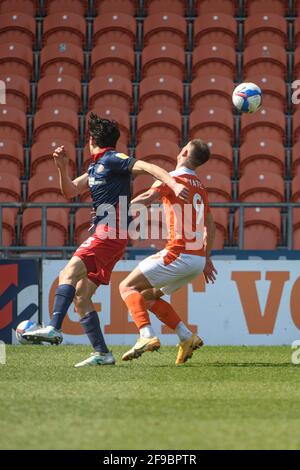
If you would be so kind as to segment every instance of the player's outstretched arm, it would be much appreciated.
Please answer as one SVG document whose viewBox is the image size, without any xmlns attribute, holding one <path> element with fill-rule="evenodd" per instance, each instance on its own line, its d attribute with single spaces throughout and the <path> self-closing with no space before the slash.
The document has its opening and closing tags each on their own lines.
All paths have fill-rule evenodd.
<svg viewBox="0 0 300 470">
<path fill-rule="evenodd" d="M 139 160 L 134 163 L 134 165 L 132 169 L 132 173 L 137 175 L 140 174 L 149 174 L 151 175 L 160 181 L 164 183 L 174 192 L 176 196 L 188 202 L 189 196 L 189 191 L 183 184 L 177 183 L 175 179 L 171 177 L 169 173 L 164 170 L 156 165 L 140 160 Z"/>
<path fill-rule="evenodd" d="M 147 206 L 150 206 L 152 203 L 157 202 L 158 202 L 159 199 L 161 199 L 160 194 L 156 191 L 154 189 L 150 188 L 149 190 L 141 194 L 136 197 L 131 201 L 131 205 L 134 204 L 143 204 Z"/>
<path fill-rule="evenodd" d="M 80 194 L 86 189 L 88 180 L 88 174 L 86 173 L 73 180 L 70 177 L 68 171 L 68 157 L 65 150 L 63 146 L 56 148 L 53 154 L 54 160 L 59 172 L 60 187 L 63 194 L 67 199 L 73 198 Z"/>
</svg>

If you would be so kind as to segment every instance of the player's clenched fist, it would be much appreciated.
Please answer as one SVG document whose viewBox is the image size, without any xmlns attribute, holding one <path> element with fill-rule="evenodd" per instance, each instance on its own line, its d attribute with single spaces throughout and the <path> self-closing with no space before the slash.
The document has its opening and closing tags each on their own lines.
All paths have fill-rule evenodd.
<svg viewBox="0 0 300 470">
<path fill-rule="evenodd" d="M 66 167 L 67 163 L 68 163 L 68 159 L 64 146 L 57 147 L 53 154 L 54 160 L 58 168 L 62 168 Z"/>
</svg>

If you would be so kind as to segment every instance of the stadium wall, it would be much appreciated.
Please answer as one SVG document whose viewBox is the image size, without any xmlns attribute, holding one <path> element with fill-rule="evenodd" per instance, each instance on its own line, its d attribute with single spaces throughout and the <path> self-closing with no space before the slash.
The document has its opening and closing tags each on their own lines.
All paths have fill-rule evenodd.
<svg viewBox="0 0 300 470">
<path fill-rule="evenodd" d="M 219 274 L 216 284 L 207 286 L 201 277 L 172 295 L 171 300 L 173 305 L 190 327 L 202 337 L 207 345 L 289 345 L 300 337 L 300 283 L 299 260 L 257 260 L 216 260 L 215 263 Z M 20 260 L 16 261 L 2 260 L 0 266 L 0 339 L 6 343 L 15 342 L 14 330 L 19 322 L 30 317 L 37 321 L 38 313 L 41 319 L 47 324 L 52 307 L 59 272 L 65 264 L 65 260 L 44 260 L 39 264 L 34 260 Z M 100 316 L 108 342 L 113 345 L 132 344 L 136 337 L 137 331 L 119 295 L 118 286 L 121 280 L 137 265 L 138 261 L 121 261 L 117 265 L 112 276 L 111 286 L 101 286 L 93 299 Z M 64 342 L 72 344 L 88 344 L 72 307 L 64 323 Z M 164 344 L 176 344 L 177 338 L 153 316 L 154 329 L 161 335 Z"/>
</svg>

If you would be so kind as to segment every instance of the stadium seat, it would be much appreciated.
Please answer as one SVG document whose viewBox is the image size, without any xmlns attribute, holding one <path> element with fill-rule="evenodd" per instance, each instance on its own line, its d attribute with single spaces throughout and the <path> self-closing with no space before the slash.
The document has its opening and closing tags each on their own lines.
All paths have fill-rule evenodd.
<svg viewBox="0 0 300 470">
<path fill-rule="evenodd" d="M 267 108 L 273 108 L 283 112 L 285 112 L 287 103 L 286 92 L 286 84 L 284 80 L 280 78 L 272 76 L 252 75 L 248 77 L 247 76 L 246 81 L 251 81 L 261 87 L 263 91 L 263 105 Z"/>
<path fill-rule="evenodd" d="M 0 62 L 1 76 L 8 76 L 11 74 L 18 75 L 30 80 L 32 72 L 33 62 L 33 58 L 32 49 L 28 47 L 18 43 L 7 43 L 9 44 L 0 45 Z"/>
<path fill-rule="evenodd" d="M 184 16 L 185 12 L 185 3 L 187 2 L 182 2 L 182 0 L 164 0 L 163 2 L 160 0 L 146 0 L 145 3 L 145 7 L 148 14 L 148 15 L 152 15 L 157 13 L 166 12 L 179 15 Z"/>
<path fill-rule="evenodd" d="M 101 117 L 117 121 L 120 130 L 120 134 L 119 142 L 127 144 L 130 134 L 130 114 L 120 109 L 111 107 L 101 109 Z M 98 109 L 91 109 L 90 111 L 96 113 Z M 89 118 L 89 114 L 86 115 L 86 122 Z"/>
<path fill-rule="evenodd" d="M 212 208 L 210 209 L 214 220 L 216 228 L 215 235 L 214 246 L 214 250 L 221 250 L 224 248 L 225 240 L 227 239 L 228 235 L 228 209 L 218 208 Z"/>
<path fill-rule="evenodd" d="M 18 179 L 22 175 L 24 170 L 23 155 L 23 149 L 22 145 L 12 140 L 4 139 L 1 138 L 0 143 L 0 174 L 4 173 L 8 173 L 17 177 Z"/>
<path fill-rule="evenodd" d="M 185 71 L 185 56 L 184 49 L 174 44 L 164 43 L 166 44 L 154 44 L 145 47 L 142 52 L 142 73 L 143 77 L 157 76 L 158 74 L 163 76 L 170 75 L 182 81 L 184 79 Z"/>
<path fill-rule="evenodd" d="M 81 245 L 91 234 L 88 230 L 91 225 L 91 209 L 87 208 L 81 208 L 76 211 L 75 218 L 75 245 Z"/>
<path fill-rule="evenodd" d="M 284 180 L 282 177 L 274 173 L 268 172 L 263 172 L 255 171 L 244 172 L 243 176 L 240 178 L 239 189 L 240 199 L 241 201 L 256 202 L 283 202 L 285 197 Z"/>
<path fill-rule="evenodd" d="M 68 202 L 62 194 L 59 184 L 59 178 L 57 170 L 54 168 L 52 173 L 46 172 L 40 172 L 30 178 L 28 182 L 28 202 L 53 202 L 57 203 L 62 202 Z"/>
<path fill-rule="evenodd" d="M 266 43 L 262 44 L 256 44 L 245 48 L 244 53 L 244 74 L 250 77 L 255 75 L 259 75 L 263 76 L 268 75 L 284 79 L 286 74 L 287 62 L 287 56 L 285 48 L 272 43 Z"/>
<path fill-rule="evenodd" d="M 300 142 L 296 142 L 293 147 L 293 157 L 292 161 L 293 165 L 293 175 L 300 174 Z"/>
<path fill-rule="evenodd" d="M 36 4 L 36 0 L 1 0 L 0 5 L 0 14 L 12 13 L 16 13 L 16 12 L 28 15 L 34 17 L 35 15 Z"/>
<path fill-rule="evenodd" d="M 89 164 L 90 166 L 91 161 L 91 157 L 89 148 L 89 144 L 88 144 L 84 147 L 83 154 L 83 162 L 81 170 L 83 174 L 83 172 L 87 171 Z M 121 142 L 118 142 L 116 148 L 117 151 L 123 153 L 127 155 L 129 155 L 127 145 Z"/>
<path fill-rule="evenodd" d="M 208 172 L 218 173 L 223 174 L 230 178 L 232 173 L 233 168 L 232 159 L 232 146 L 227 142 L 216 139 L 212 139 L 206 142 L 209 146 L 211 155 L 209 160 L 206 162 L 205 167 Z"/>
<path fill-rule="evenodd" d="M 300 46 L 299 46 L 295 49 L 294 56 L 294 74 L 296 80 L 299 76 L 300 72 Z"/>
<path fill-rule="evenodd" d="M 293 116 L 293 138 L 295 143 L 299 141 L 300 129 L 300 113 L 299 106 L 296 106 L 296 110 Z"/>
<path fill-rule="evenodd" d="M 196 109 L 190 114 L 190 139 L 199 138 L 203 139 L 205 141 L 211 140 L 213 138 L 219 140 L 223 140 L 226 142 L 232 142 L 233 138 L 233 130 L 234 126 L 232 113 L 219 107 L 205 107 Z"/>
<path fill-rule="evenodd" d="M 57 246 L 59 247 L 64 246 L 67 240 L 69 223 L 68 210 L 61 208 L 49 208 L 47 211 L 47 242 L 46 246 Z M 24 210 L 22 217 L 22 241 L 25 246 L 42 246 L 42 217 L 41 210 L 37 208 L 29 209 Z"/>
<path fill-rule="evenodd" d="M 42 76 L 49 75 L 68 75 L 81 80 L 83 72 L 83 65 L 84 61 L 82 48 L 74 45 L 75 44 L 56 43 L 45 46 L 42 50 L 40 55 L 41 71 Z"/>
<path fill-rule="evenodd" d="M 147 109 L 161 106 L 171 108 L 178 111 L 181 111 L 183 104 L 183 86 L 181 81 L 175 77 L 164 75 L 166 76 L 158 75 L 145 78 L 140 82 L 139 97 L 140 109 Z"/>
<path fill-rule="evenodd" d="M 268 139 L 274 140 L 278 142 L 285 143 L 285 113 L 273 109 L 263 107 L 254 114 L 247 115 L 242 115 L 241 120 L 241 139 L 244 143 L 245 139 L 252 142 Z"/>
<path fill-rule="evenodd" d="M 155 44 L 163 44 L 167 43 L 176 45 L 180 47 L 185 47 L 187 35 L 186 32 L 187 28 L 187 24 L 183 16 L 173 14 L 167 10 L 167 12 L 152 14 L 145 18 L 144 25 L 144 46 Z"/>
<path fill-rule="evenodd" d="M 227 45 L 232 48 L 236 48 L 237 38 L 237 23 L 233 16 L 215 12 L 202 15 L 197 18 L 194 23 L 194 47 L 201 45 L 208 45 L 216 43 Z"/>
<path fill-rule="evenodd" d="M 96 3 L 96 10 L 98 14 L 99 15 L 100 15 L 113 12 L 117 12 L 127 14 L 133 16 L 134 16 L 136 12 L 137 0 L 98 0 L 94 3 Z"/>
<path fill-rule="evenodd" d="M 177 162 L 177 155 L 179 154 L 180 150 L 179 146 L 175 142 L 167 140 L 161 139 L 159 140 L 143 141 L 137 145 L 135 153 L 135 158 L 154 163 L 164 168 L 164 169 L 168 168 L 167 172 L 175 169 Z"/>
<path fill-rule="evenodd" d="M 293 179 L 292 182 L 292 201 L 295 202 L 300 202 L 300 175 L 298 174 L 296 174 Z"/>
<path fill-rule="evenodd" d="M 209 13 L 214 13 L 212 14 L 218 13 L 227 14 L 233 16 L 235 15 L 237 0 L 196 0 L 196 11 L 198 16 L 203 15 Z"/>
<path fill-rule="evenodd" d="M 64 13 L 69 12 L 74 13 L 78 15 L 84 16 L 86 9 L 88 1 L 89 0 L 46 0 L 45 5 L 47 14 L 49 15 L 57 13 Z"/>
<path fill-rule="evenodd" d="M 45 17 L 43 24 L 43 44 L 48 45 L 58 43 L 62 43 L 73 44 L 79 47 L 83 47 L 85 39 L 86 27 L 86 23 L 84 18 L 78 14 L 64 11 L 64 12 L 51 14 Z"/>
<path fill-rule="evenodd" d="M 1 171 L 0 178 L 0 202 L 19 202 L 21 199 L 21 186 L 19 178 L 14 175 L 2 172 Z M 17 211 L 13 211 L 14 213 Z"/>
<path fill-rule="evenodd" d="M 75 112 L 79 112 L 81 107 L 81 84 L 79 80 L 70 76 L 62 75 L 55 76 L 53 75 L 47 75 L 39 80 L 38 85 L 38 92 L 37 96 L 38 100 L 38 108 L 44 108 L 62 106 Z"/>
<path fill-rule="evenodd" d="M 204 164 L 203 166 L 198 168 L 197 173 L 204 186 L 208 192 L 209 196 L 209 203 L 218 202 L 222 202 L 226 203 L 231 201 L 231 180 L 225 175 L 220 173 L 210 172 L 206 169 Z M 228 214 L 228 209 L 221 209 L 226 211 Z"/>
<path fill-rule="evenodd" d="M 296 250 L 300 250 L 300 209 L 298 208 L 297 208 L 293 210 L 293 249 Z"/>
<path fill-rule="evenodd" d="M 234 88 L 234 84 L 232 80 L 226 77 L 214 75 L 208 75 L 204 76 L 201 76 L 193 80 L 191 86 L 191 105 L 192 109 L 200 109 L 203 107 L 218 107 L 223 108 L 229 111 L 232 111 L 232 92 Z"/>
<path fill-rule="evenodd" d="M 247 14 L 250 16 L 251 15 L 263 13 L 275 13 L 279 15 L 284 16 L 286 12 L 287 4 L 286 0 L 247 0 L 245 5 Z"/>
<path fill-rule="evenodd" d="M 11 74 L 4 77 L 4 76 L 1 77 L 5 83 L 6 99 L 6 105 L 12 107 L 16 108 L 25 113 L 29 110 L 30 104 L 30 85 L 29 81 L 25 78 L 21 76 Z"/>
<path fill-rule="evenodd" d="M 294 26 L 294 31 L 295 31 L 294 35 L 295 41 L 295 45 L 299 45 L 300 43 L 300 16 L 299 16 L 295 19 Z M 298 2 L 298 9 L 300 6 L 300 2 Z"/>
<path fill-rule="evenodd" d="M 120 43 L 129 47 L 133 48 L 135 42 L 136 30 L 136 23 L 135 18 L 127 14 L 118 12 L 111 12 L 109 13 L 101 14 L 94 20 L 93 29 L 93 40 L 94 46 L 99 46 L 105 43 Z"/>
<path fill-rule="evenodd" d="M 14 243 L 15 235 L 15 228 L 16 220 L 15 213 L 9 209 L 5 207 L 2 211 L 2 225 L 0 228 L 1 231 L 2 229 L 2 242 L 3 246 L 10 246 Z"/>
<path fill-rule="evenodd" d="M 132 85 L 130 80 L 121 76 L 113 75 L 115 76 L 108 75 L 104 76 L 98 76 L 92 79 L 89 84 L 89 108 L 103 109 L 111 107 L 118 108 L 123 111 L 129 113 L 132 108 Z"/>
<path fill-rule="evenodd" d="M 15 43 L 19 43 L 32 49 L 35 39 L 35 19 L 27 14 L 17 12 L 11 13 L 1 14 L 0 21 L 0 44 Z"/>
<path fill-rule="evenodd" d="M 142 140 L 147 141 L 164 139 L 169 140 L 173 140 L 174 142 L 180 144 L 182 123 L 180 113 L 170 108 L 162 107 L 154 107 L 152 108 L 143 110 L 138 114 L 137 121 L 137 135 L 138 143 L 142 141 Z"/>
<path fill-rule="evenodd" d="M 77 139 L 78 129 L 78 118 L 76 113 L 67 108 L 61 107 L 56 107 L 54 108 L 43 108 L 36 113 L 34 121 L 34 131 L 33 138 L 34 142 L 51 141 L 55 140 L 59 141 L 62 140 L 67 141 L 75 145 Z"/>
<path fill-rule="evenodd" d="M 91 71 L 92 73 L 92 77 L 98 76 L 117 75 L 132 80 L 134 75 L 134 70 L 135 60 L 134 51 L 131 47 L 118 43 L 107 43 L 93 48 L 91 57 L 92 65 Z"/>
<path fill-rule="evenodd" d="M 277 45 L 285 48 L 287 44 L 287 22 L 283 16 L 270 12 L 267 14 L 255 14 L 246 18 L 244 25 L 245 37 L 245 46 L 255 45 L 260 43 L 264 44 L 268 43 Z"/>
<path fill-rule="evenodd" d="M 262 208 L 258 207 L 256 208 L 247 208 L 244 212 L 244 244 L 243 249 L 248 250 L 275 250 L 279 242 L 281 231 L 281 220 L 280 209 L 272 208 Z M 235 215 L 235 238 L 238 243 L 239 219 L 239 211 L 237 211 Z"/>
<path fill-rule="evenodd" d="M 252 171 L 262 172 L 266 171 L 275 173 L 284 177 L 285 165 L 285 150 L 283 145 L 279 142 L 268 139 L 259 141 L 255 139 L 251 139 L 242 144 L 240 148 L 240 163 L 239 168 L 241 173 Z"/>
<path fill-rule="evenodd" d="M 33 144 L 31 151 L 31 174 L 34 175 L 41 172 L 45 174 L 48 170 L 50 173 L 56 171 L 56 167 L 54 162 L 53 155 L 54 150 L 59 146 L 64 146 L 68 156 L 69 160 L 69 173 L 73 178 L 76 177 L 76 151 L 74 146 L 68 142 L 62 141 L 60 140 L 56 142 L 54 141 L 43 141 Z"/>
<path fill-rule="evenodd" d="M 217 75 L 220 76 L 224 76 L 232 80 L 234 79 L 236 71 L 236 57 L 235 50 L 229 46 L 217 43 L 209 45 L 201 45 L 195 48 L 193 52 L 193 78 L 210 75 L 213 76 Z"/>
<path fill-rule="evenodd" d="M 135 197 L 141 194 L 146 191 L 148 191 L 155 181 L 155 179 L 150 175 L 142 175 L 140 176 L 136 176 L 133 181 L 133 189 L 132 193 L 133 197 Z"/>
<path fill-rule="evenodd" d="M 26 117 L 25 113 L 14 107 L 6 106 L 0 106 L 0 131 L 1 139 L 6 139 L 15 141 L 18 143 L 23 145 L 25 143 L 26 131 Z"/>
</svg>

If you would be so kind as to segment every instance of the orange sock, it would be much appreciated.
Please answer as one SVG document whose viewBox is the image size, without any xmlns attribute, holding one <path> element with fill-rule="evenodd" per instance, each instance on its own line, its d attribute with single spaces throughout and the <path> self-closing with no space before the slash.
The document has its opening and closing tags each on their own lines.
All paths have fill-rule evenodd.
<svg viewBox="0 0 300 470">
<path fill-rule="evenodd" d="M 171 304 L 161 299 L 160 299 L 156 301 L 150 306 L 149 304 L 149 310 L 155 314 L 159 320 L 172 329 L 175 330 L 179 322 L 181 322 L 181 319 L 175 311 L 171 305 Z"/>
<path fill-rule="evenodd" d="M 144 297 L 137 291 L 132 291 L 123 299 L 129 310 L 136 325 L 139 330 L 144 327 L 151 324 L 148 312 L 147 313 L 146 303 Z"/>
</svg>

